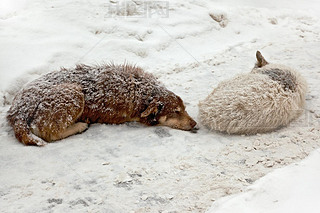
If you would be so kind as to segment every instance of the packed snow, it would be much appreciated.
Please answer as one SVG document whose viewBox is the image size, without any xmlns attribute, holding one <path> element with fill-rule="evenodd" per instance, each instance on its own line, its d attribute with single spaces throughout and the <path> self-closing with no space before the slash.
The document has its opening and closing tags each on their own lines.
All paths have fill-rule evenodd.
<svg viewBox="0 0 320 213">
<path fill-rule="evenodd" d="M 0 142 L 0 212 L 206 212 L 228 212 L 229 208 L 247 206 L 248 212 L 278 212 L 282 211 L 299 212 L 304 204 L 292 210 L 290 203 L 296 204 L 298 199 L 310 207 L 310 211 L 318 209 L 319 192 L 316 178 L 319 174 L 319 163 L 320 119 L 320 59 L 320 2 L 316 0 L 302 1 L 280 1 L 228 0 L 204 1 L 180 0 L 151 2 L 107 0 L 103 1 L 59 0 L 1 0 L 0 5 Z M 201 125 L 197 134 L 163 127 L 146 127 L 136 123 L 117 125 L 94 124 L 85 132 L 45 146 L 41 148 L 24 146 L 17 141 L 5 118 L 6 114 L 15 95 L 27 83 L 50 71 L 58 70 L 62 67 L 70 68 L 80 63 L 92 65 L 113 61 L 117 63 L 130 62 L 153 74 L 169 89 L 182 98 L 190 115 L 197 120 L 199 100 L 203 100 L 219 82 L 250 71 L 255 63 L 255 53 L 259 49 L 268 61 L 295 68 L 306 78 L 309 89 L 307 94 L 305 112 L 288 126 L 267 134 L 248 136 L 232 136 L 209 131 Z M 303 193 L 303 188 L 294 188 L 303 182 L 311 194 Z M 298 163 L 312 152 L 315 152 L 305 161 Z M 281 188 L 281 195 L 275 190 Z"/>
<path fill-rule="evenodd" d="M 315 213 L 319 212 L 320 206 L 319 200 L 320 198 L 320 185 L 319 181 L 320 175 L 320 153 L 318 149 L 301 162 L 274 171 L 257 181 L 252 186 L 248 187 L 244 193 L 223 198 L 216 202 L 207 213 L 261 213 L 272 213 L 295 212 L 302 212 Z"/>
</svg>

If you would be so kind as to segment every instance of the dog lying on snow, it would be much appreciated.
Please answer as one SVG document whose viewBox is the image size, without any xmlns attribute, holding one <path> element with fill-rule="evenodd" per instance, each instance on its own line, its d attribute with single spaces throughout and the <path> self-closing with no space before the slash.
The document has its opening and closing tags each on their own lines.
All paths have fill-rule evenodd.
<svg viewBox="0 0 320 213">
<path fill-rule="evenodd" d="M 158 125 L 162 125 L 183 130 L 191 130 L 195 127 L 196 123 L 188 114 L 181 98 L 170 91 L 160 84 L 153 75 L 144 72 L 141 68 L 128 65 L 111 65 L 96 66 L 77 65 L 75 69 L 65 69 L 63 68 L 59 71 L 49 73 L 30 83 L 16 95 L 11 107 L 8 112 L 7 118 L 14 130 L 16 138 L 25 145 L 36 145 L 41 146 L 48 142 L 59 140 L 77 133 L 81 133 L 88 128 L 88 124 L 93 123 L 97 123 L 120 124 L 125 122 L 136 121 L 149 126 Z"/>
<path fill-rule="evenodd" d="M 301 114 L 305 101 L 305 96 L 307 88 L 307 84 L 305 80 L 299 73 L 292 69 L 283 65 L 273 64 L 269 64 L 264 58 L 259 51 L 256 52 L 257 62 L 251 73 L 242 74 L 232 79 L 221 82 L 206 99 L 199 103 L 199 117 L 201 122 L 210 129 L 233 134 L 251 134 L 267 132 L 286 125 Z"/>
</svg>

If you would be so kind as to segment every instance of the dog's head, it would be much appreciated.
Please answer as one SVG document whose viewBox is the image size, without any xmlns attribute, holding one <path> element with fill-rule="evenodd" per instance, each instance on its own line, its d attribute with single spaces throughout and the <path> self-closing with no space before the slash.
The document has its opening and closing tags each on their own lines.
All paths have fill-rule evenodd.
<svg viewBox="0 0 320 213">
<path fill-rule="evenodd" d="M 166 126 L 177 129 L 186 130 L 193 130 L 197 123 L 191 118 L 185 110 L 185 107 L 180 97 L 172 93 L 168 93 L 170 94 L 165 97 L 155 98 L 154 97 L 146 109 L 141 113 L 141 117 L 147 125 L 161 125 Z"/>
</svg>

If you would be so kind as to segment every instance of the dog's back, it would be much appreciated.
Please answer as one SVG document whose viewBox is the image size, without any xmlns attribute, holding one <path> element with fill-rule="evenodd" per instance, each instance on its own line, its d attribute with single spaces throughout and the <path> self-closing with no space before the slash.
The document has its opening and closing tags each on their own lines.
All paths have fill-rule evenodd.
<svg viewBox="0 0 320 213">
<path fill-rule="evenodd" d="M 55 130 L 66 129 L 75 116 L 77 120 L 89 123 L 97 122 L 106 123 L 123 123 L 137 111 L 136 107 L 143 105 L 134 101 L 142 99 L 136 99 L 137 91 L 136 85 L 141 85 L 140 91 L 144 90 L 145 95 L 151 92 L 151 83 L 153 90 L 157 85 L 160 90 L 161 88 L 154 77 L 145 73 L 139 68 L 127 65 L 123 66 L 110 65 L 100 66 L 95 66 L 77 65 L 75 69 L 65 69 L 63 68 L 59 71 L 49 73 L 30 83 L 16 95 L 7 117 L 14 130 L 17 139 L 28 145 L 41 145 L 45 143 L 43 140 L 33 134 L 32 124 L 37 123 L 38 125 L 36 132 L 41 132 L 45 131 L 46 124 L 51 118 L 53 120 L 52 124 L 57 123 Z M 69 123 L 67 118 L 57 117 L 59 110 L 63 111 L 67 110 L 67 114 L 77 114 L 71 117 Z M 50 137 L 54 132 L 51 131 L 45 135 L 40 135 L 50 142 Z M 139 80 L 141 84 L 134 82 Z"/>
</svg>

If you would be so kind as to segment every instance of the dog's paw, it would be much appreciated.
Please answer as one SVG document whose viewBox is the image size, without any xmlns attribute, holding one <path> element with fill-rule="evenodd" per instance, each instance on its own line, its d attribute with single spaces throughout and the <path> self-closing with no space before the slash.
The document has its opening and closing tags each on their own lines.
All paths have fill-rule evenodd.
<svg viewBox="0 0 320 213">
<path fill-rule="evenodd" d="M 39 146 L 44 146 L 48 143 L 42 140 L 40 140 L 36 142 L 36 145 Z"/>
<path fill-rule="evenodd" d="M 28 145 L 39 146 L 43 146 L 47 144 L 48 143 L 44 141 L 44 140 L 33 134 L 29 134 L 29 139 L 31 140 L 26 141 L 28 142 L 23 144 Z"/>
<path fill-rule="evenodd" d="M 75 124 L 74 125 L 77 131 L 77 133 L 80 133 L 88 129 L 88 124 L 83 122 L 79 122 Z"/>
</svg>

